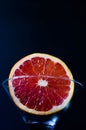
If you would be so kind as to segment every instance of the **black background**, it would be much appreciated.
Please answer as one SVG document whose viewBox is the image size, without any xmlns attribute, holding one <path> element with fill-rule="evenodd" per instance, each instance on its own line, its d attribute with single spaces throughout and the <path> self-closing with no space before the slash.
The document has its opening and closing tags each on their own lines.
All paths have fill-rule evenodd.
<svg viewBox="0 0 86 130">
<path fill-rule="evenodd" d="M 1 83 L 8 77 L 11 67 L 21 58 L 31 53 L 38 52 L 46 53 L 51 54 L 62 59 L 68 65 L 71 70 L 73 74 L 75 79 L 80 82 L 84 85 L 84 89 L 79 92 L 74 96 L 73 101 L 70 108 L 63 116 L 57 126 L 56 129 L 63 130 L 68 130 L 79 129 L 86 130 L 85 126 L 86 108 L 85 84 L 86 79 L 85 78 L 85 67 L 86 62 L 85 59 L 86 46 L 85 48 L 86 38 L 86 19 L 85 21 L 86 13 L 85 15 L 86 7 L 85 9 L 86 5 L 83 1 L 65 1 L 61 0 L 60 2 L 48 1 L 35 1 L 31 0 L 12 1 L 8 0 L 8 1 L 3 0 L 2 3 L 0 0 L 0 130 L 27 130 L 27 127 L 22 120 L 19 114 L 11 103 L 8 97 L 2 87 Z M 75 86 L 79 87 L 81 86 L 77 85 Z"/>
</svg>

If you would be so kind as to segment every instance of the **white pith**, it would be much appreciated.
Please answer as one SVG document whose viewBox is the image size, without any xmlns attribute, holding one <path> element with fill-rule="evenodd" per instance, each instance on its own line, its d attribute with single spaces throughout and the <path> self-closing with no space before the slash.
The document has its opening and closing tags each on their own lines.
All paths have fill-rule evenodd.
<svg viewBox="0 0 86 130">
<path fill-rule="evenodd" d="M 42 87 L 46 87 L 48 85 L 48 81 L 41 79 L 39 79 L 37 85 L 38 83 L 38 86 Z"/>
</svg>

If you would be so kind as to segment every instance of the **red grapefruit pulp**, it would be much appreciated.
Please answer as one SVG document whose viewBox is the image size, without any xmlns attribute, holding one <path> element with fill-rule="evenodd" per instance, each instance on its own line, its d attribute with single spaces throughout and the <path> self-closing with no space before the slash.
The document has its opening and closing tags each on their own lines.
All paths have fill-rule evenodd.
<svg viewBox="0 0 86 130">
<path fill-rule="evenodd" d="M 54 113 L 59 111 L 66 107 L 67 105 L 70 101 L 73 94 L 74 88 L 73 76 L 72 75 L 69 69 L 65 63 L 61 60 L 60 59 L 50 55 L 46 54 L 39 53 L 35 53 L 25 57 L 20 60 L 12 67 L 9 77 L 9 90 L 12 98 L 15 104 L 21 109 L 29 113 L 40 115 L 46 115 Z"/>
</svg>

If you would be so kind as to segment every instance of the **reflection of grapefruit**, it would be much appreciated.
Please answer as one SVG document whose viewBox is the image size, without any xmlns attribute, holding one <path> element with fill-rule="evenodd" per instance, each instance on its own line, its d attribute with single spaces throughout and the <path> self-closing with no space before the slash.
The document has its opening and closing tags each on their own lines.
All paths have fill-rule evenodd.
<svg viewBox="0 0 86 130">
<path fill-rule="evenodd" d="M 15 104 L 21 109 L 29 113 L 40 115 L 46 115 L 54 113 L 59 111 L 66 107 L 69 102 L 70 101 L 73 94 L 74 88 L 73 76 L 72 75 L 70 71 L 63 61 L 58 58 L 52 56 L 47 54 L 36 53 L 27 56 L 18 61 L 13 67 L 10 73 L 9 78 L 9 90 L 12 98 Z"/>
</svg>

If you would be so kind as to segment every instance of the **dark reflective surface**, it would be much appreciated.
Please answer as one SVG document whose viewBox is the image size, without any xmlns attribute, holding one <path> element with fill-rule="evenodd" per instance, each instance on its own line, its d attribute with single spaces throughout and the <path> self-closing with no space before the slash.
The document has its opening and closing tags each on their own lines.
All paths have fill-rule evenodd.
<svg viewBox="0 0 86 130">
<path fill-rule="evenodd" d="M 57 3 L 51 2 L 53 1 L 45 2 L 31 1 L 23 0 L 19 1 L 3 0 L 5 1 L 0 1 L 0 62 L 0 83 L 2 83 L 8 77 L 11 67 L 21 58 L 31 53 L 38 52 L 42 52 L 51 54 L 56 56 L 62 59 L 68 65 L 72 72 L 74 76 L 74 79 L 78 80 L 80 82 L 85 85 L 86 81 L 85 77 L 85 66 L 86 68 L 85 56 L 86 46 L 85 48 L 86 38 L 86 29 L 85 12 L 86 8 L 84 3 L 79 2 L 76 4 L 72 0 L 72 3 L 68 1 L 68 2 L 61 1 Z M 84 130 L 85 126 L 85 120 L 84 120 L 86 113 L 86 107 L 85 103 L 86 95 L 86 88 L 81 91 L 81 92 L 76 94 L 73 99 L 73 101 L 70 107 L 63 115 L 55 129 L 58 130 L 65 130 L 82 129 Z M 24 130 L 28 130 L 28 126 L 23 122 L 19 113 L 11 103 L 10 100 L 5 92 L 2 87 L 1 85 L 0 87 L 0 123 L 0 129 L 3 130 L 20 130 L 18 129 Z"/>
</svg>

